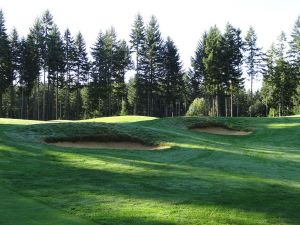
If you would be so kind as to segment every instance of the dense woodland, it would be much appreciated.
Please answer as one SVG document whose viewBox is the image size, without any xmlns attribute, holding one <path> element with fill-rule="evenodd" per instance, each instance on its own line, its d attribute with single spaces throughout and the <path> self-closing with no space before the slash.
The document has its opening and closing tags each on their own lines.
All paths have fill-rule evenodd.
<svg viewBox="0 0 300 225">
<path fill-rule="evenodd" d="M 163 40 L 157 20 L 153 15 L 146 24 L 141 15 L 137 15 L 133 22 L 129 43 L 118 38 L 114 28 L 99 33 L 92 48 L 88 52 L 82 33 L 72 35 L 69 29 L 61 33 L 49 11 L 45 11 L 40 17 L 35 20 L 26 37 L 20 37 L 16 29 L 7 33 L 3 12 L 0 10 L 0 117 L 44 120 L 61 119 L 75 119 L 128 114 L 154 116 L 174 116 L 185 115 L 191 105 L 189 112 L 193 115 L 193 99 L 201 99 L 202 109 L 201 114 L 215 116 L 282 116 L 300 112 L 300 88 L 299 84 L 300 62 L 300 16 L 297 20 L 290 37 L 283 33 L 267 52 L 263 52 L 257 45 L 257 37 L 255 31 L 251 26 L 244 38 L 240 29 L 228 24 L 223 32 L 214 26 L 207 30 L 200 39 L 191 62 L 191 68 L 184 72 L 178 50 L 173 40 L 169 37 Z M 258 79 L 264 81 L 261 90 L 253 92 L 253 83 Z M 125 83 L 125 74 L 131 70 L 135 70 L 135 76 Z M 251 88 L 247 92 L 244 85 L 245 79 L 251 80 Z M 242 74 L 247 74 L 246 79 Z"/>
</svg>

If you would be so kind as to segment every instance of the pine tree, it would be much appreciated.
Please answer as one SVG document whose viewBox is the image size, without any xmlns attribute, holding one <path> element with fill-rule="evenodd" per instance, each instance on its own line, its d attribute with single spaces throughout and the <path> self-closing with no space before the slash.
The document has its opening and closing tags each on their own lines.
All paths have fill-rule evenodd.
<svg viewBox="0 0 300 225">
<path fill-rule="evenodd" d="M 296 92 L 298 83 L 297 80 L 297 72 L 292 65 L 288 62 L 287 47 L 286 35 L 282 32 L 279 38 L 277 45 L 270 50 L 268 54 L 267 61 L 267 70 L 265 74 L 264 73 L 264 78 L 271 86 L 274 91 L 273 92 L 274 107 L 276 107 L 278 111 L 278 116 L 286 115 L 291 113 L 293 105 L 293 97 Z"/>
<path fill-rule="evenodd" d="M 9 96 L 10 94 L 10 104 L 8 114 L 9 117 L 12 118 L 16 117 L 16 100 L 15 89 L 15 85 L 18 81 L 20 79 L 19 75 L 20 69 L 21 46 L 21 44 L 17 30 L 14 28 L 11 33 L 10 38 L 9 36 L 10 46 L 11 56 L 12 76 L 12 81 L 13 81 L 10 85 Z"/>
<path fill-rule="evenodd" d="M 293 66 L 293 69 L 296 76 L 297 77 L 295 81 L 298 85 L 298 89 L 297 87 L 298 92 L 296 92 L 294 96 L 293 96 L 295 108 L 300 108 L 299 105 L 300 101 L 299 103 L 300 95 L 299 97 L 300 83 L 300 16 L 299 16 L 296 21 L 291 35 L 291 40 L 289 44 L 290 45 L 290 49 L 288 53 L 290 55 L 288 56 L 292 66 Z M 300 112 L 296 112 L 294 113 L 298 113 Z"/>
<path fill-rule="evenodd" d="M 59 87 L 63 87 L 64 76 L 63 78 L 64 66 L 64 56 L 63 41 L 62 41 L 60 33 L 57 26 L 55 24 L 49 34 L 48 55 L 48 61 L 47 63 L 49 68 L 48 81 L 51 82 L 50 84 L 52 90 L 55 87 L 55 119 L 58 119 L 61 114 L 61 111 L 59 114 Z M 50 96 L 54 95 L 53 94 L 53 91 L 51 90 Z M 50 104 L 50 109 L 54 108 Z M 54 114 L 52 112 L 51 115 L 53 115 Z"/>
<path fill-rule="evenodd" d="M 2 105 L 2 101 L 3 95 L 7 88 L 12 84 L 13 80 L 12 66 L 11 59 L 11 55 L 9 39 L 6 30 L 4 16 L 2 10 L 0 10 L 0 66 L 0 113 L 0 117 L 4 116 L 3 114 Z"/>
<path fill-rule="evenodd" d="M 250 116 L 252 115 L 251 111 L 251 107 L 253 103 L 252 101 L 253 95 L 253 82 L 262 71 L 262 53 L 260 48 L 258 48 L 256 43 L 257 41 L 257 37 L 253 27 L 250 27 L 250 28 L 246 35 L 245 40 L 245 47 L 247 54 L 246 58 L 245 59 L 247 70 L 248 75 L 250 78 L 251 85 L 250 88 Z"/>
<path fill-rule="evenodd" d="M 39 68 L 43 70 L 44 79 L 45 77 L 45 72 L 46 74 L 45 68 L 45 64 L 42 58 L 42 50 L 44 45 L 43 36 L 43 30 L 42 23 L 40 18 L 37 18 L 34 23 L 34 25 L 30 29 L 29 36 L 31 36 L 33 40 L 35 48 L 36 47 L 37 48 L 39 65 L 41 67 Z M 39 114 L 41 114 L 40 105 L 40 89 L 41 85 L 40 78 L 41 74 L 39 74 L 35 83 L 36 90 L 35 91 L 35 98 L 34 96 L 35 101 L 34 114 L 35 114 L 34 118 L 38 120 L 41 118 L 44 119 L 45 114 L 44 113 L 45 111 L 43 110 L 45 106 L 44 101 L 45 88 L 43 88 L 43 99 L 42 115 Z"/>
<path fill-rule="evenodd" d="M 206 31 L 198 43 L 196 50 L 194 54 L 194 57 L 191 58 L 191 68 L 189 72 L 190 81 L 191 81 L 192 94 L 191 98 L 194 99 L 196 98 L 204 95 L 203 84 L 205 69 L 203 62 L 203 60 L 205 56 L 205 40 L 207 36 Z"/>
<path fill-rule="evenodd" d="M 90 67 L 87 55 L 85 42 L 81 33 L 79 32 L 76 37 L 75 42 L 75 79 L 76 93 L 75 114 L 75 118 L 79 120 L 82 113 L 82 104 L 80 92 L 81 87 L 88 81 L 89 69 Z"/>
<path fill-rule="evenodd" d="M 106 31 L 103 38 L 104 40 L 104 49 L 105 55 L 104 59 L 103 59 L 106 66 L 105 76 L 106 84 L 106 96 L 107 96 L 105 101 L 106 109 L 106 115 L 110 117 L 113 113 L 113 97 L 112 95 L 114 78 L 115 78 L 117 72 L 116 61 L 116 55 L 117 47 L 119 44 L 116 33 L 113 27 L 111 29 Z"/>
<path fill-rule="evenodd" d="M 154 16 L 152 16 L 146 30 L 146 35 L 145 46 L 146 50 L 145 65 L 144 72 L 141 78 L 141 80 L 145 85 L 147 92 L 147 115 L 150 116 L 159 115 L 158 99 L 159 97 L 159 85 L 158 80 L 163 74 L 163 59 L 162 55 L 163 51 L 163 43 L 157 20 Z"/>
<path fill-rule="evenodd" d="M 136 97 L 131 96 L 133 100 L 134 98 L 134 102 L 132 102 L 133 106 L 133 113 L 134 115 L 138 113 L 144 114 L 146 110 L 142 107 L 146 102 L 147 101 L 147 97 L 145 91 L 145 83 L 143 79 L 142 79 L 145 69 L 145 58 L 146 54 L 145 49 L 145 29 L 143 20 L 142 15 L 138 14 L 135 19 L 131 32 L 130 37 L 131 50 L 135 53 L 135 86 L 131 86 L 136 88 L 136 90 L 137 91 L 131 92 L 136 94 Z"/>
<path fill-rule="evenodd" d="M 48 60 L 49 54 L 49 35 L 51 32 L 54 26 L 53 17 L 49 11 L 50 10 L 46 10 L 40 19 L 40 25 L 42 29 L 41 32 L 39 39 L 40 37 L 41 59 L 43 71 L 43 86 L 44 84 L 43 93 L 43 112 L 42 110 L 43 117 L 42 115 L 43 120 L 47 120 L 50 119 L 50 105 L 47 97 L 47 93 L 49 98 L 50 90 L 50 81 Z M 46 77 L 47 79 L 47 90 L 46 87 Z"/>
<path fill-rule="evenodd" d="M 181 111 L 181 105 L 183 97 L 183 78 L 182 65 L 178 51 L 178 50 L 174 43 L 170 37 L 168 37 L 164 45 L 163 56 L 164 73 L 160 80 L 162 96 L 165 100 L 164 106 L 164 112 L 165 116 L 175 115 L 174 114 L 179 116 Z"/>
<path fill-rule="evenodd" d="M 231 118 L 233 115 L 233 94 L 239 91 L 243 85 L 242 70 L 242 64 L 243 56 L 242 52 L 243 46 L 243 42 L 241 36 L 241 30 L 234 28 L 229 22 L 226 26 L 225 32 L 223 36 L 223 52 L 222 57 L 223 55 L 224 71 L 223 81 L 225 88 L 225 115 L 228 116 L 228 105 L 227 96 L 230 92 L 230 112 Z"/>
<path fill-rule="evenodd" d="M 212 97 L 212 114 L 217 116 L 221 115 L 220 112 L 220 97 L 224 89 L 223 68 L 224 66 L 222 58 L 222 36 L 220 30 L 214 25 L 209 31 L 205 40 L 205 56 L 203 60 L 205 70 L 205 74 L 204 81 L 205 87 Z"/>
<path fill-rule="evenodd" d="M 20 69 L 20 80 L 22 95 L 21 118 L 25 118 L 29 119 L 30 118 L 29 111 L 29 100 L 30 94 L 31 94 L 38 76 L 39 76 L 40 67 L 39 62 L 38 48 L 35 44 L 35 42 L 34 38 L 30 35 L 28 35 L 27 40 L 23 39 L 22 42 L 21 60 Z"/>
<path fill-rule="evenodd" d="M 75 50 L 74 42 L 73 38 L 69 29 L 65 29 L 67 30 L 64 33 L 63 40 L 64 60 L 64 69 L 65 77 L 64 79 L 66 83 L 66 87 L 64 109 L 64 116 L 62 116 L 66 119 L 70 119 L 71 117 L 70 97 L 70 93 L 72 88 L 74 84 L 75 69 L 75 57 L 76 53 Z"/>
<path fill-rule="evenodd" d="M 91 53 L 92 57 L 91 68 L 91 81 L 89 87 L 90 109 L 96 116 L 100 116 L 104 115 L 104 113 L 102 109 L 103 103 L 107 95 L 105 94 L 107 91 L 107 83 L 106 74 L 108 73 L 108 69 L 106 65 L 106 55 L 104 44 L 104 36 L 102 32 L 101 31 L 98 35 L 96 42 L 92 48 Z"/>
<path fill-rule="evenodd" d="M 114 114 L 118 114 L 121 109 L 122 100 L 123 101 L 125 101 L 126 97 L 126 89 L 125 78 L 125 74 L 128 70 L 132 68 L 132 61 L 130 56 L 130 52 L 129 48 L 124 40 L 120 41 L 116 49 L 115 56 L 115 61 L 116 73 L 113 74 L 113 81 L 112 90 L 113 96 L 115 103 L 115 107 Z"/>
<path fill-rule="evenodd" d="M 296 21 L 294 25 L 294 27 L 291 36 L 291 41 L 289 42 L 290 48 L 289 53 L 288 51 L 289 57 L 294 66 L 298 67 L 298 70 L 300 70 L 300 16 L 299 16 Z"/>
</svg>

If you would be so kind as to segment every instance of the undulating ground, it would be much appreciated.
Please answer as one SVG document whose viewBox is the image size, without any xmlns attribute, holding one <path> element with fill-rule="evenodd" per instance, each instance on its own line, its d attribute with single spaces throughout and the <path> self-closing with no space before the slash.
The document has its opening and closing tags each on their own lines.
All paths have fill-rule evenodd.
<svg viewBox="0 0 300 225">
<path fill-rule="evenodd" d="M 300 117 L 280 118 L 195 118 L 189 117 L 160 119 L 145 117 L 114 117 L 82 121 L 59 121 L 46 122 L 0 119 L 0 225 L 59 225 L 66 224 L 91 225 L 95 224 L 110 225 L 164 225 L 227 224 L 300 224 Z M 170 146 L 167 150 L 124 150 L 69 148 L 46 144 L 45 140 L 83 139 L 88 138 L 105 140 L 128 139 L 146 144 Z M 254 131 L 248 136 L 232 136 L 216 135 L 194 131 L 186 128 L 206 121 L 222 123 L 230 127 Z"/>
</svg>

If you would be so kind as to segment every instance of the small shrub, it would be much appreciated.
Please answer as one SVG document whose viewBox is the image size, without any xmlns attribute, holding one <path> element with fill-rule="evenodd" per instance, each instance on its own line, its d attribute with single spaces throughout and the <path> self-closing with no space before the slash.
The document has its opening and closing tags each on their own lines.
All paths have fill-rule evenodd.
<svg viewBox="0 0 300 225">
<path fill-rule="evenodd" d="M 186 114 L 188 116 L 203 116 L 205 115 L 205 111 L 206 107 L 204 98 L 198 98 L 194 99 L 194 100 L 189 107 L 189 108 Z"/>
<path fill-rule="evenodd" d="M 122 100 L 121 109 L 120 116 L 124 116 L 128 115 L 127 106 L 127 104 L 125 100 Z"/>
<path fill-rule="evenodd" d="M 278 114 L 277 113 L 276 109 L 272 108 L 270 108 L 269 112 L 268 117 L 274 117 Z"/>
</svg>

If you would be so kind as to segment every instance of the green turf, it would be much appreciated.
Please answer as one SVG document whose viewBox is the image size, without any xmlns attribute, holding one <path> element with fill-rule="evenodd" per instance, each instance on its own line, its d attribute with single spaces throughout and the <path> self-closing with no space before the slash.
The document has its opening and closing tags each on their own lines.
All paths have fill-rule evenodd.
<svg viewBox="0 0 300 225">
<path fill-rule="evenodd" d="M 73 121 L 56 121 L 46 122 L 0 119 L 0 225 L 11 225 L 78 224 L 127 225 L 164 225 L 229 224 L 300 224 L 300 117 L 272 118 L 197 118 L 188 117 L 161 119 L 131 116 L 123 117 L 102 118 L 77 122 Z M 44 138 L 69 138 L 83 136 L 104 136 L 116 137 L 127 135 L 148 144 L 171 145 L 170 149 L 157 151 L 77 149 L 51 146 L 43 143 Z M 254 131 L 250 136 L 222 136 L 196 132 L 188 129 L 192 124 L 207 123 L 221 123 L 229 127 Z"/>
</svg>

